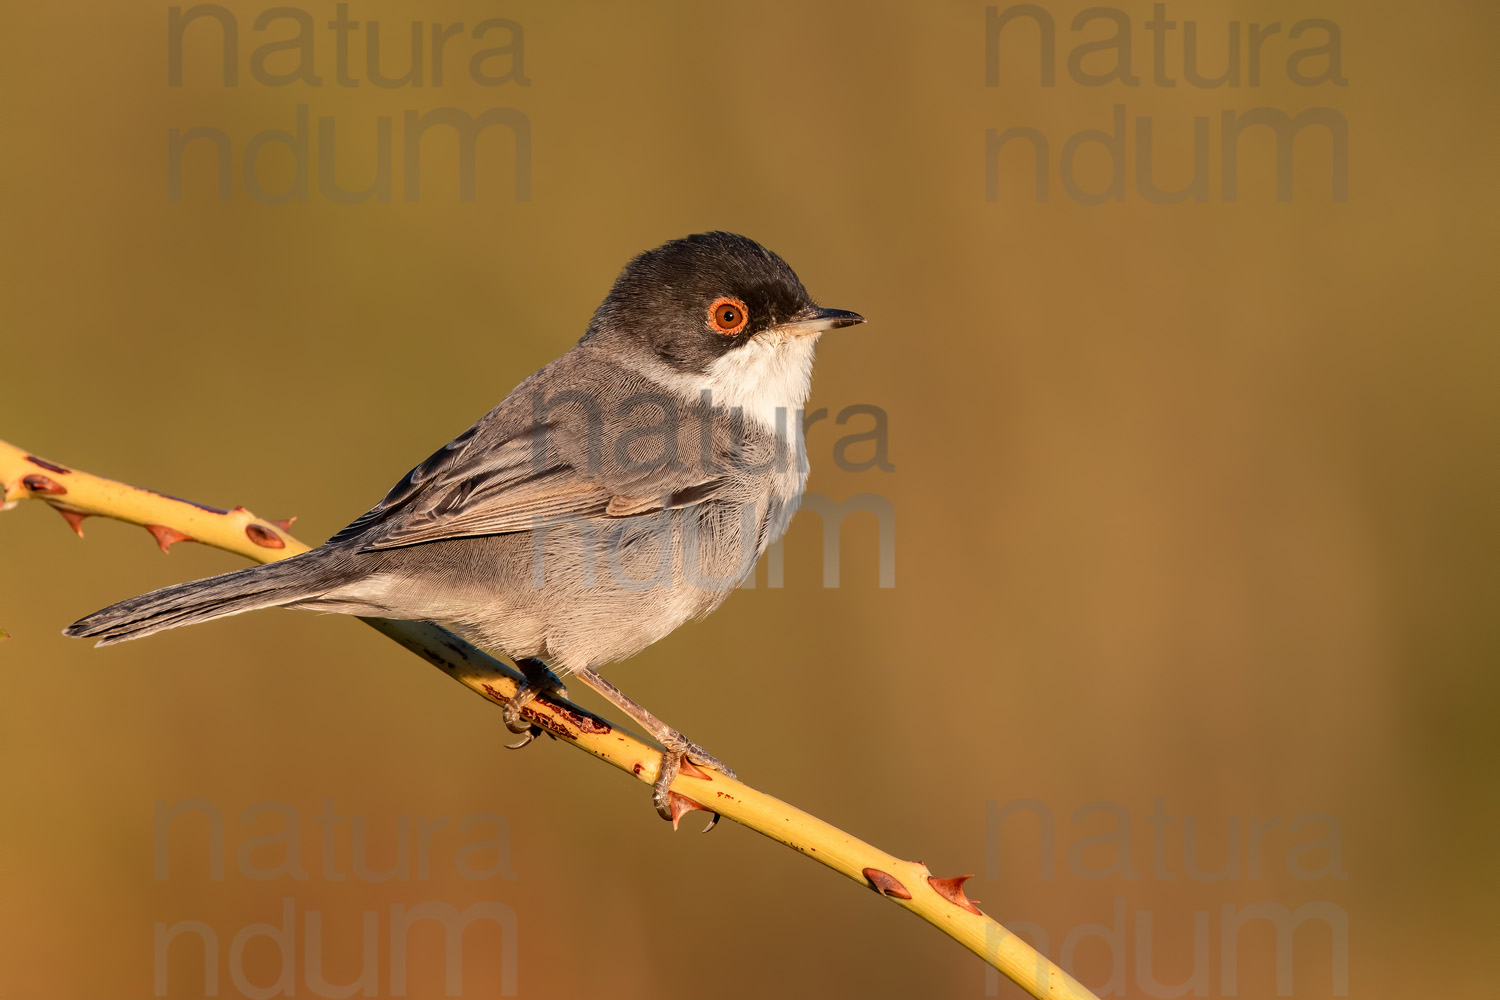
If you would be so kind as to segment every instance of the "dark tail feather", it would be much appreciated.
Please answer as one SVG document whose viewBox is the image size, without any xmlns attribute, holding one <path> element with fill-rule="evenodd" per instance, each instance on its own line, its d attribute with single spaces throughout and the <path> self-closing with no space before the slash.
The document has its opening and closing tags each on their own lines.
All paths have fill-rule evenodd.
<svg viewBox="0 0 1500 1000">
<path fill-rule="evenodd" d="M 320 594 L 334 584 L 326 550 L 317 549 L 288 559 L 171 586 L 109 606 L 70 625 L 63 631 L 66 636 L 98 638 L 97 645 L 103 646 L 139 638 L 165 630 L 268 607 L 279 606 Z"/>
</svg>

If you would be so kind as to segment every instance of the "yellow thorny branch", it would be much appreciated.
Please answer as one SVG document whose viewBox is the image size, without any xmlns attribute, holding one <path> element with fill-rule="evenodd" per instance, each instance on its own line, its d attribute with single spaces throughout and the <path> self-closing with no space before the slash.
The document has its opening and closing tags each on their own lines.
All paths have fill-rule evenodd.
<svg viewBox="0 0 1500 1000">
<path fill-rule="evenodd" d="M 926 920 L 982 958 L 1036 998 L 1092 1000 L 1092 994 L 1044 956 L 982 912 L 963 895 L 962 878 L 936 879 L 922 863 L 900 860 L 799 809 L 723 775 L 686 767 L 671 786 L 686 806 L 710 810 L 781 843 L 871 889 Z M 165 552 L 176 541 L 191 540 L 234 552 L 261 563 L 296 555 L 310 548 L 289 534 L 290 522 L 268 522 L 241 508 L 223 511 L 93 476 L 46 460 L 0 441 L 0 510 L 24 499 L 41 500 L 60 512 L 81 537 L 81 520 L 94 514 L 145 526 Z M 630 732 L 563 699 L 542 696 L 530 703 L 522 715 L 561 741 L 576 746 L 651 786 L 659 768 L 659 752 Z M 522 680 L 518 671 L 437 626 L 426 623 L 365 619 L 368 624 L 438 667 L 455 680 L 496 704 L 505 704 Z"/>
</svg>

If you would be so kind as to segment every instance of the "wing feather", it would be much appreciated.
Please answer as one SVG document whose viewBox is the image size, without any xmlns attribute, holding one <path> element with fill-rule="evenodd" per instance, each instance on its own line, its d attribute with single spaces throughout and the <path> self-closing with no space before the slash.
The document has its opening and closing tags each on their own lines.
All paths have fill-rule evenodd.
<svg viewBox="0 0 1500 1000">
<path fill-rule="evenodd" d="M 451 539 L 524 532 L 558 517 L 622 517 L 694 505 L 724 494 L 732 481 L 672 458 L 623 466 L 590 453 L 587 439 L 558 424 L 531 426 L 506 436 L 496 410 L 416 467 L 393 488 L 382 501 L 329 540 L 357 544 L 362 551 L 389 549 Z"/>
</svg>

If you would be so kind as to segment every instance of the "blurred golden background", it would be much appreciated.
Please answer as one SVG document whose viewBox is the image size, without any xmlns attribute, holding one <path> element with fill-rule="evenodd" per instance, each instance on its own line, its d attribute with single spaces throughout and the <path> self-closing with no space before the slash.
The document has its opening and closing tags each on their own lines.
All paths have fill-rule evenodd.
<svg viewBox="0 0 1500 1000">
<path fill-rule="evenodd" d="M 823 589 L 819 520 L 804 512 L 787 537 L 785 586 L 750 589 L 607 676 L 763 788 L 941 874 L 978 873 L 969 892 L 1002 921 L 1038 927 L 1101 995 L 1172 996 L 1150 982 L 1200 984 L 1212 995 L 1276 996 L 1277 936 L 1264 920 L 1223 939 L 1231 915 L 1314 904 L 1282 962 L 1299 996 L 1397 997 L 1480 993 L 1496 893 L 1496 437 L 1493 174 L 1494 14 L 1478 3 L 1423 8 L 1337 1 L 1168 4 L 1167 87 L 1155 82 L 1149 3 L 1126 4 L 1137 85 L 1079 83 L 1068 54 L 1114 31 L 1055 1 L 1056 84 L 1042 86 L 1033 21 L 1004 27 L 988 87 L 985 4 L 495 4 L 358 2 L 346 17 L 379 25 L 387 77 L 409 66 L 410 21 L 517 24 L 448 39 L 441 85 L 426 47 L 423 86 L 376 87 L 352 28 L 347 86 L 339 86 L 333 3 L 307 5 L 318 84 L 258 82 L 251 53 L 299 30 L 287 16 L 255 29 L 267 5 L 226 3 L 238 33 L 237 84 L 225 87 L 219 23 L 206 14 L 184 29 L 181 86 L 169 86 L 169 6 L 140 2 L 20 5 L 7 13 L 0 438 L 89 472 L 297 523 L 298 537 L 317 543 L 368 507 L 399 476 L 574 342 L 625 260 L 669 238 L 714 227 L 744 232 L 781 253 L 823 303 L 865 313 L 868 326 L 824 337 L 810 404 L 832 414 L 808 432 L 815 493 L 888 497 L 896 513 L 895 587 L 879 587 L 875 518 L 859 513 L 844 523 L 840 588 Z M 983 996 L 997 989 L 978 960 L 876 897 L 740 828 L 673 834 L 650 810 L 646 789 L 551 743 L 509 754 L 498 712 L 354 620 L 261 612 L 99 651 L 57 633 L 80 615 L 150 588 L 235 567 L 231 555 L 180 544 L 164 559 L 141 530 L 94 519 L 81 543 L 38 504 L 0 515 L 0 741 L 6 796 L 0 826 L 0 985 L 7 997 L 153 996 L 203 996 L 202 946 L 189 932 L 158 956 L 155 927 L 197 920 L 215 936 L 219 996 L 266 995 L 282 965 L 269 938 L 233 939 L 294 907 L 296 994 L 333 995 L 308 978 L 304 926 L 322 914 L 321 974 L 336 985 L 359 977 L 366 914 L 376 921 L 377 995 L 391 996 L 391 905 L 501 903 L 515 912 L 514 956 L 484 920 L 464 935 L 462 995 L 533 997 Z M 1292 200 L 1278 202 L 1271 132 L 1242 137 L 1237 201 L 1222 198 L 1221 112 L 1321 107 L 1348 123 L 1348 200 L 1333 199 L 1334 145 L 1318 126 L 1297 137 Z M 530 126 L 529 200 L 517 200 L 515 143 L 504 125 L 480 133 L 474 201 L 460 200 L 457 143 L 439 127 L 422 140 L 420 198 L 406 201 L 406 112 L 518 110 Z M 1129 118 L 1124 200 L 1081 205 L 1057 173 L 1068 136 L 1110 127 L 1117 103 Z M 242 156 L 257 132 L 296 129 L 299 104 L 309 109 L 308 199 L 267 205 L 247 188 Z M 1225 71 L 1229 23 L 1269 25 L 1259 83 L 1209 89 L 1182 80 L 1184 22 L 1193 20 L 1205 76 Z M 1209 127 L 1209 198 L 1162 206 L 1139 194 L 1136 119 L 1153 120 L 1159 186 L 1188 183 L 1195 116 Z M 320 118 L 335 123 L 338 183 L 356 191 L 376 178 L 378 119 L 392 128 L 391 199 L 339 205 L 321 181 Z M 885 410 L 891 471 L 840 469 L 835 444 L 871 421 L 830 419 L 854 403 Z M 233 148 L 231 197 L 219 201 L 212 138 L 185 147 L 179 200 L 169 198 L 169 131 L 218 128 Z M 987 178 L 986 129 L 1036 128 L 1050 143 L 1050 198 L 1038 202 L 1025 143 L 1006 147 Z M 443 937 L 430 922 L 411 931 L 408 993 L 443 995 Z M 1328 39 L 1307 17 L 1336 25 L 1344 83 L 1297 84 L 1286 59 Z M 211 877 L 208 821 L 185 813 L 161 840 L 156 809 L 194 797 L 223 815 L 224 878 Z M 273 193 L 296 182 L 290 149 L 266 142 L 255 179 Z M 1078 186 L 1099 192 L 1111 171 L 1099 142 L 1076 149 Z M 377 882 L 354 871 L 397 866 L 404 823 L 410 875 Z M 286 860 L 288 828 L 307 878 L 259 877 Z M 1046 867 L 1034 812 L 1054 817 L 1055 865 Z M 507 83 L 477 83 L 468 60 L 511 41 L 481 69 Z M 281 50 L 261 70 L 291 73 L 298 53 Z M 422 873 L 416 836 L 439 821 Z"/>
</svg>

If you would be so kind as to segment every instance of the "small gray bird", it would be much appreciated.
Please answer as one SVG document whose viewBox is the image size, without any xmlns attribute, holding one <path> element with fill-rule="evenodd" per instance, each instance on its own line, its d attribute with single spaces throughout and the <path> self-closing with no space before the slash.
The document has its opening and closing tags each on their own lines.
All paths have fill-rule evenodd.
<svg viewBox="0 0 1500 1000">
<path fill-rule="evenodd" d="M 791 268 L 777 255 L 742 235 L 711 231 L 665 243 L 627 263 L 576 347 L 527 378 L 487 415 L 410 472 L 373 508 L 317 548 L 289 559 L 169 587 L 113 605 L 69 626 L 64 634 L 111 644 L 186 625 L 273 606 L 394 619 L 432 621 L 518 664 L 527 681 L 503 710 L 508 728 L 534 736 L 520 710 L 539 693 L 574 675 L 635 719 L 665 748 L 652 800 L 661 816 L 672 817 L 667 790 L 685 758 L 733 775 L 731 770 L 623 694 L 596 671 L 605 664 L 632 656 L 687 621 L 712 611 L 752 572 L 760 553 L 783 533 L 799 502 L 808 473 L 800 422 L 820 333 L 864 322 L 859 314 L 816 306 Z"/>
</svg>

